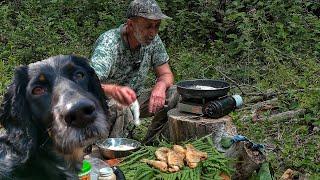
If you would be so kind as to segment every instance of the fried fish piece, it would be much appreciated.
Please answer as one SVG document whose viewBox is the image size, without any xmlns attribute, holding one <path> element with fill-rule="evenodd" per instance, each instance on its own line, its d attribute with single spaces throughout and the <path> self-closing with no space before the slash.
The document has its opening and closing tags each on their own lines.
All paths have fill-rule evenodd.
<svg viewBox="0 0 320 180">
<path fill-rule="evenodd" d="M 168 170 L 168 166 L 166 162 L 155 160 L 142 159 L 141 162 L 144 162 L 158 169 L 163 172 L 166 172 Z"/>
<path fill-rule="evenodd" d="M 185 157 L 186 151 L 187 150 L 182 147 L 183 146 L 177 145 L 173 145 L 173 149 L 178 155 L 182 157 L 183 160 Z"/>
<path fill-rule="evenodd" d="M 179 166 L 177 167 L 182 168 L 184 165 L 184 161 L 182 160 L 184 160 L 179 154 L 172 150 L 170 150 L 167 154 L 168 164 L 170 167 Z"/>
<path fill-rule="evenodd" d="M 194 148 L 192 144 L 186 144 L 186 148 L 187 150 L 185 151 L 192 151 L 198 156 L 200 156 L 200 159 L 203 160 L 207 159 L 208 157 L 208 156 L 207 152 L 203 152 L 198 150 L 195 148 Z"/>
<path fill-rule="evenodd" d="M 194 168 L 197 167 L 198 163 L 202 160 L 208 159 L 207 158 L 208 156 L 206 152 L 203 152 L 199 151 L 192 146 L 191 144 L 187 144 L 186 147 L 186 155 L 185 159 L 187 163 L 187 164 L 190 168 Z"/>
<path fill-rule="evenodd" d="M 177 166 L 171 166 L 173 167 L 169 167 L 168 170 L 168 171 L 172 173 L 175 172 L 179 171 L 181 169 Z"/>
<path fill-rule="evenodd" d="M 161 147 L 159 148 L 155 151 L 155 155 L 158 160 L 165 162 L 167 162 L 167 153 L 172 150 L 166 147 Z"/>
</svg>

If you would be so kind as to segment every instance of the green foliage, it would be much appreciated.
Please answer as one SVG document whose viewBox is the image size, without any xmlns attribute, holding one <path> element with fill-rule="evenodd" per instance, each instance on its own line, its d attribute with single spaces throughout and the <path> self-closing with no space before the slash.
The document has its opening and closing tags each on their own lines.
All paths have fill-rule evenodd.
<svg viewBox="0 0 320 180">
<path fill-rule="evenodd" d="M 192 180 L 203 179 L 220 180 L 220 174 L 223 172 L 229 176 L 233 170 L 229 167 L 230 160 L 226 158 L 223 154 L 219 153 L 213 146 L 211 136 L 207 136 L 196 140 L 191 143 L 196 149 L 208 153 L 208 159 L 198 164 L 197 168 L 191 169 L 186 166 L 179 171 L 174 173 L 170 173 L 162 172 L 152 167 L 141 161 L 143 159 L 155 159 L 155 154 L 154 154 L 157 149 L 156 147 L 149 146 L 145 146 L 140 149 L 127 157 L 123 161 L 120 165 L 121 170 L 123 171 L 127 179 L 131 179 L 140 180 L 145 179 L 174 180 L 178 179 L 185 180 L 194 179 Z M 161 141 L 161 147 L 169 147 L 169 149 L 172 145 L 171 143 Z"/>
<path fill-rule="evenodd" d="M 178 1 L 167 2 L 174 22 L 169 22 L 164 26 L 161 37 L 171 40 L 166 41 L 169 46 L 172 66 L 175 74 L 176 80 L 196 78 L 212 78 L 219 79 L 228 77 L 241 84 L 255 85 L 260 90 L 286 91 L 290 89 L 304 89 L 320 87 L 319 77 L 320 67 L 319 59 L 320 55 L 319 45 L 320 39 L 320 22 L 319 18 L 320 4 L 313 1 L 302 1 L 296 0 L 288 2 L 280 1 L 246 1 L 236 0 L 222 4 L 217 1 Z M 299 99 L 299 106 L 307 108 L 317 115 L 320 103 L 318 91 L 307 92 L 293 95 Z M 203 25 L 197 25 L 202 31 L 193 30 L 196 23 L 200 23 Z M 179 44 L 179 51 L 174 47 Z M 214 18 L 212 21 L 206 17 Z M 211 15 L 203 15 L 203 12 Z M 201 15 L 196 17 L 194 14 Z"/>
<path fill-rule="evenodd" d="M 216 17 L 218 14 L 219 1 L 215 0 L 193 0 L 189 1 L 181 0 L 162 0 L 165 8 L 166 14 L 174 18 L 172 21 L 168 21 L 161 34 L 162 39 L 168 44 L 179 44 L 183 46 L 202 46 L 200 47 L 208 46 L 213 39 L 214 38 L 214 34 L 218 29 Z"/>
<path fill-rule="evenodd" d="M 20 64 L 26 64 L 49 57 L 49 56 L 61 54 L 75 54 L 89 57 L 94 43 L 97 38 L 101 33 L 122 23 L 125 19 L 124 15 L 128 1 L 85 1 L 87 0 L 75 1 L 57 0 L 47 1 L 29 0 L 27 1 L 6 1 L 0 2 L 0 57 L 1 61 L 0 66 L 1 77 L 0 96 L 3 95 L 4 87 L 8 85 L 10 78 L 12 77 L 13 67 Z"/>
<path fill-rule="evenodd" d="M 280 177 L 285 170 L 289 168 L 297 171 L 303 174 L 319 174 L 319 150 L 318 152 L 320 138 L 319 131 L 314 128 L 319 128 L 319 116 L 312 114 L 306 114 L 304 118 L 291 119 L 286 121 L 268 121 L 268 119 L 255 123 L 253 123 L 251 118 L 243 118 L 246 114 L 246 112 L 239 112 L 233 114 L 234 121 L 238 129 L 238 134 L 244 134 L 254 141 L 265 144 L 266 148 L 268 161 L 271 162 L 272 167 L 275 171 L 275 177 Z M 299 97 L 294 95 L 288 95 L 284 96 L 280 96 L 279 99 L 281 102 L 282 107 L 280 107 L 281 111 L 287 111 L 293 109 L 301 105 L 297 102 L 301 101 Z M 264 114 L 264 116 L 269 116 L 269 114 Z"/>
<path fill-rule="evenodd" d="M 35 0 L 17 1 L 6 3 L 2 7 L 1 13 L 2 17 L 5 21 L 1 25 L 2 33 L 1 31 L 2 38 L 6 40 L 2 42 L 7 49 L 11 51 L 11 55 L 16 57 L 20 63 L 29 63 L 52 55 L 61 54 L 73 53 L 85 56 L 89 56 L 91 50 L 91 46 L 99 35 L 104 31 L 120 24 L 123 19 L 115 17 L 123 17 L 124 2 L 120 1 L 116 3 L 109 1 L 97 1 L 93 2 L 89 1 L 67 1 L 61 0 L 40 2 Z M 8 59 L 8 53 L 1 53 L 1 59 Z"/>
<path fill-rule="evenodd" d="M 317 144 L 319 137 L 313 134 L 306 134 L 306 126 L 320 127 L 320 95 L 319 90 L 306 90 L 319 88 L 320 64 L 320 2 L 312 0 L 294 0 L 290 1 L 272 0 L 235 0 L 231 1 L 209 0 L 158 0 L 160 5 L 165 13 L 174 19 L 163 21 L 160 28 L 160 35 L 167 47 L 170 58 L 170 63 L 175 75 L 176 81 L 187 79 L 200 78 L 225 79 L 230 78 L 240 85 L 253 87 L 258 91 L 285 91 L 305 88 L 305 92 L 291 93 L 282 98 L 281 110 L 289 110 L 297 108 L 306 108 L 309 114 L 304 118 L 307 123 L 289 125 L 264 123 L 260 124 L 237 122 L 240 132 L 260 142 L 274 142 L 279 150 L 270 153 L 270 158 L 278 176 L 287 166 L 303 172 L 318 173 L 316 163 L 319 163 L 319 156 Z M 116 27 L 125 21 L 125 13 L 130 0 L 113 1 L 109 0 L 52 0 L 48 1 L 32 0 L 25 1 L 17 0 L 12 1 L 6 0 L 0 2 L 0 100 L 13 74 L 16 65 L 29 63 L 59 54 L 75 54 L 90 57 L 93 45 L 98 36 L 106 30 Z M 150 78 L 149 85 L 154 84 L 154 79 Z M 303 141 L 298 145 L 296 141 Z"/>
</svg>

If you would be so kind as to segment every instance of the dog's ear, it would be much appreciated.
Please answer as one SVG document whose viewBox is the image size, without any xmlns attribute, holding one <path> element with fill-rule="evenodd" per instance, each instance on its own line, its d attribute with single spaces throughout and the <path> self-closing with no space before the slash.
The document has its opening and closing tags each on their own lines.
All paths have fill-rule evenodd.
<svg viewBox="0 0 320 180">
<path fill-rule="evenodd" d="M 18 126 L 22 125 L 24 122 L 23 118 L 24 119 L 28 119 L 28 113 L 25 113 L 29 111 L 26 100 L 25 95 L 26 97 L 26 87 L 28 83 L 28 72 L 27 74 L 28 69 L 27 66 L 20 66 L 15 69 L 14 77 L 13 78 L 13 82 L 8 86 L 7 91 L 4 96 L 4 99 L 2 105 L 1 103 L 0 117 L 2 125 L 5 127 L 9 124 L 14 124 L 12 125 Z M 27 115 L 27 117 L 21 117 L 25 115 Z"/>
<path fill-rule="evenodd" d="M 31 112 L 29 111 L 28 104 L 26 100 L 26 89 L 28 82 L 28 66 L 21 66 L 16 68 L 14 76 L 13 81 L 9 86 L 6 93 L 5 93 L 3 102 L 0 109 L 0 120 L 4 130 L 0 132 L 0 164 L 3 164 L 5 161 L 6 167 L 8 172 L 21 164 L 25 163 L 29 157 L 35 143 L 35 128 L 31 124 Z M 0 175 L 2 170 L 0 169 Z"/>
<path fill-rule="evenodd" d="M 12 84 L 8 86 L 7 89 L 6 93 L 4 94 L 3 101 L 0 107 L 0 121 L 1 125 L 5 127 L 6 126 L 6 122 L 8 122 L 11 117 L 11 101 L 13 94 L 13 84 Z"/>
</svg>

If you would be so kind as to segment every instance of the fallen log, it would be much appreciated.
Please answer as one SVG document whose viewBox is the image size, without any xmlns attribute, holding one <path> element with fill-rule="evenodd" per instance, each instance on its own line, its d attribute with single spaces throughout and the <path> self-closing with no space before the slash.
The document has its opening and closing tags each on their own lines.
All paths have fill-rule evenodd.
<svg viewBox="0 0 320 180">
<path fill-rule="evenodd" d="M 252 109 L 259 109 L 265 106 L 266 105 L 271 105 L 276 106 L 278 102 L 278 98 L 274 98 L 266 101 L 260 102 L 259 102 L 251 106 Z"/>
<path fill-rule="evenodd" d="M 275 92 L 269 91 L 262 93 L 243 93 L 242 96 L 247 98 L 250 97 L 246 102 L 247 103 L 255 103 L 261 101 L 263 101 L 274 98 L 275 97 L 281 95 L 283 95 L 291 93 L 295 94 L 298 93 L 302 93 L 310 91 L 320 91 L 320 88 L 310 88 L 306 89 L 297 89 L 280 92 L 274 91 Z"/>
<path fill-rule="evenodd" d="M 254 104 L 247 105 L 247 106 L 236 110 L 236 111 L 240 111 L 252 109 L 260 109 L 262 107 L 266 105 L 271 105 L 276 106 L 278 102 L 278 98 L 274 98 L 272 99 L 260 102 L 258 102 Z"/>
<path fill-rule="evenodd" d="M 269 117 L 266 117 L 259 120 L 263 121 L 285 121 L 291 119 L 293 119 L 300 116 L 305 115 L 306 111 L 306 109 L 300 109 L 296 110 L 288 111 L 276 114 Z"/>
<path fill-rule="evenodd" d="M 274 92 L 258 93 L 246 93 L 242 96 L 261 96 L 265 98 L 263 99 L 269 99 L 267 98 L 273 97 L 284 94 L 293 93 L 299 93 L 309 91 L 320 91 L 320 88 L 311 88 L 307 89 L 298 89 L 292 90 L 281 92 Z"/>
<path fill-rule="evenodd" d="M 256 121 L 261 120 L 261 114 L 266 111 L 270 111 L 274 110 L 278 108 L 278 107 L 274 105 L 276 104 L 271 104 L 265 103 L 267 104 L 262 103 L 260 104 L 258 104 L 252 111 L 252 118 L 253 122 L 258 122 Z"/>
<path fill-rule="evenodd" d="M 245 98 L 249 100 L 246 100 L 246 103 L 257 103 L 268 100 L 274 98 L 273 96 L 266 96 L 268 97 L 260 96 L 254 96 L 250 98 Z"/>
</svg>

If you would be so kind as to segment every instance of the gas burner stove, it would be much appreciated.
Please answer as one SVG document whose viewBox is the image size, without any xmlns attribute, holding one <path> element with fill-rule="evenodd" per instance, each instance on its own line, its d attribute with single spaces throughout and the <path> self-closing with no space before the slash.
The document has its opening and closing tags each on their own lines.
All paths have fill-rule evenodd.
<svg viewBox="0 0 320 180">
<path fill-rule="evenodd" d="M 185 99 L 187 98 L 182 98 L 182 99 L 179 103 L 178 101 L 177 107 L 179 112 L 188 113 L 196 114 L 199 115 L 203 115 L 203 109 L 208 102 L 216 100 L 217 99 L 201 98 L 191 98 Z"/>
<path fill-rule="evenodd" d="M 237 95 L 229 96 L 227 95 L 230 88 L 230 86 L 227 82 L 218 80 L 204 79 L 200 79 L 196 80 L 191 80 L 181 81 L 177 83 L 177 90 L 183 99 L 178 103 L 177 108 L 179 112 L 191 113 L 201 115 L 212 118 L 218 118 L 223 116 L 229 113 L 237 107 L 238 107 L 242 104 L 242 100 L 241 96 Z"/>
<path fill-rule="evenodd" d="M 177 104 L 177 108 L 179 112 L 185 113 L 189 113 L 193 114 L 202 115 L 206 117 L 213 118 L 218 118 L 228 114 L 236 108 L 241 106 L 243 102 L 241 96 L 237 95 L 232 95 L 234 96 L 225 96 L 213 99 L 211 98 L 194 98 L 190 99 L 182 98 L 182 100 Z"/>
</svg>

